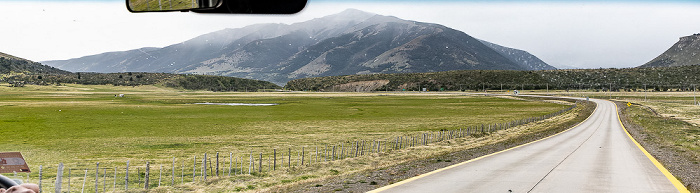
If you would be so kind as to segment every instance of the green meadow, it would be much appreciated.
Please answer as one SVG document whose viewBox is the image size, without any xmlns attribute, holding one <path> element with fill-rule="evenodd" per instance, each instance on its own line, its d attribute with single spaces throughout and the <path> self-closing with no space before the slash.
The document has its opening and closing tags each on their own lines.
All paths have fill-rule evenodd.
<svg viewBox="0 0 700 193">
<path fill-rule="evenodd" d="M 127 160 L 141 165 L 146 161 L 159 164 L 168 164 L 175 156 L 179 161 L 208 153 L 212 155 L 219 151 L 225 155 L 231 152 L 238 157 L 245 156 L 248 152 L 263 153 L 267 156 L 276 148 L 279 152 L 291 148 L 297 153 L 302 146 L 308 151 L 342 142 L 361 140 L 389 140 L 397 136 L 414 135 L 422 131 L 438 131 L 442 129 L 455 129 L 491 123 L 501 123 L 524 118 L 548 114 L 569 107 L 562 104 L 482 96 L 448 92 L 434 93 L 327 93 L 287 92 L 265 93 L 185 91 L 153 86 L 130 87 L 71 85 L 58 86 L 29 86 L 20 88 L 0 87 L 0 130 L 3 134 L 0 152 L 21 151 L 34 172 L 41 165 L 55 167 L 60 161 L 70 167 L 93 167 L 96 162 L 106 167 L 122 167 Z M 233 106 L 193 104 L 206 102 L 213 103 L 268 103 L 279 104 L 274 106 Z M 125 97 L 114 97 L 122 93 Z"/>
</svg>

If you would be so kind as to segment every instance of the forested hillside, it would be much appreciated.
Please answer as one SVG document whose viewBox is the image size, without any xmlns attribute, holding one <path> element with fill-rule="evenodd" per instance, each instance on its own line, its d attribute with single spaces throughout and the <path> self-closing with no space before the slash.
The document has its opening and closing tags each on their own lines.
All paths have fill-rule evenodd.
<svg viewBox="0 0 700 193">
<path fill-rule="evenodd" d="M 54 74 L 52 73 L 61 74 L 65 74 L 70 73 L 53 67 L 48 66 L 35 62 L 16 57 L 6 54 L 0 52 L 0 74 L 7 74 L 12 72 L 17 73 L 45 73 Z"/>
<path fill-rule="evenodd" d="M 506 90 L 519 89 L 559 89 L 563 90 L 578 89 L 591 89 L 608 90 L 611 86 L 613 90 L 636 90 L 643 89 L 646 84 L 648 89 L 661 90 L 690 90 L 694 84 L 699 84 L 700 66 L 688 66 L 653 68 L 599 69 L 580 69 L 558 70 L 526 71 L 498 70 L 474 70 L 425 73 L 385 74 L 355 75 L 308 78 L 292 80 L 284 88 L 294 90 L 345 91 L 351 90 L 338 90 L 338 88 L 344 87 L 353 82 L 385 80 L 383 85 L 372 87 L 372 90 L 406 91 L 417 90 L 424 88 L 432 91 L 478 90 L 484 89 L 497 90 L 502 89 Z"/>
<path fill-rule="evenodd" d="M 179 74 L 128 72 L 126 73 L 80 73 L 58 74 L 17 74 L 8 76 L 4 78 L 0 78 L 0 83 L 5 82 L 10 83 L 10 85 L 17 86 L 28 84 L 46 85 L 70 83 L 92 85 L 105 85 L 109 84 L 117 86 L 161 85 L 174 88 L 179 88 L 191 90 L 230 91 L 255 91 L 259 89 L 278 89 L 282 87 L 266 81 L 229 77 L 202 75 L 185 75 Z"/>
</svg>

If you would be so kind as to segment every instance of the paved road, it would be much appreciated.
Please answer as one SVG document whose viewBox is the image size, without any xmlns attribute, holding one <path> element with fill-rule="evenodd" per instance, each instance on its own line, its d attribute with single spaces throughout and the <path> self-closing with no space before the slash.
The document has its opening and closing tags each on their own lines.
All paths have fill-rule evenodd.
<svg viewBox="0 0 700 193">
<path fill-rule="evenodd" d="M 599 105 L 595 112 L 585 121 L 578 126 L 553 137 L 476 160 L 461 163 L 449 168 L 406 180 L 374 191 L 389 192 L 435 192 L 439 193 L 458 192 L 679 192 L 669 180 L 635 144 L 627 135 L 620 124 L 614 104 L 608 101 L 591 99 Z"/>
</svg>

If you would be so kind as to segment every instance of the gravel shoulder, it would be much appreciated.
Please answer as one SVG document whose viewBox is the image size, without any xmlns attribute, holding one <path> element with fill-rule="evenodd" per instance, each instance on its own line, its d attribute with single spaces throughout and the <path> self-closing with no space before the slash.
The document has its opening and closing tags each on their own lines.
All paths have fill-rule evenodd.
<svg viewBox="0 0 700 193">
<path fill-rule="evenodd" d="M 617 104 L 622 122 L 625 127 L 633 137 L 637 141 L 653 156 L 661 163 L 692 192 L 700 192 L 700 166 L 698 157 L 696 152 L 689 151 L 668 141 L 664 141 L 663 137 L 659 136 L 643 127 L 632 117 L 641 116 L 646 119 L 654 119 L 665 129 L 673 129 L 681 120 L 668 117 L 659 116 L 653 109 L 635 104 L 632 108 L 636 107 L 644 110 L 646 114 L 632 114 L 625 102 L 617 102 Z M 683 126 L 690 127 L 695 127 L 694 130 L 697 131 L 697 127 L 689 124 Z"/>
</svg>

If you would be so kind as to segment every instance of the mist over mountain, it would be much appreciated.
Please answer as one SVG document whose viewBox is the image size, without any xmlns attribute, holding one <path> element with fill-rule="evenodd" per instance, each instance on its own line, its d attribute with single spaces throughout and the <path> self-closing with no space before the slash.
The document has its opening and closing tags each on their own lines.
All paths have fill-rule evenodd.
<svg viewBox="0 0 700 193">
<path fill-rule="evenodd" d="M 66 60 L 46 61 L 42 63 L 62 69 L 77 72 L 125 72 L 129 71 L 221 75 L 270 81 L 281 85 L 292 79 L 311 77 L 359 74 L 421 72 L 480 69 L 499 70 L 538 70 L 555 69 L 526 51 L 508 48 L 476 39 L 463 32 L 440 25 L 404 20 L 390 16 L 384 16 L 350 9 L 340 13 L 295 24 L 258 24 L 236 29 L 226 29 L 207 34 L 176 44 L 161 48 L 143 48 L 119 52 L 112 52 Z"/>
<path fill-rule="evenodd" d="M 681 37 L 679 41 L 666 51 L 657 57 L 643 65 L 639 67 L 666 67 L 679 66 L 696 65 L 700 65 L 700 34 L 694 34 L 690 36 Z"/>
</svg>

